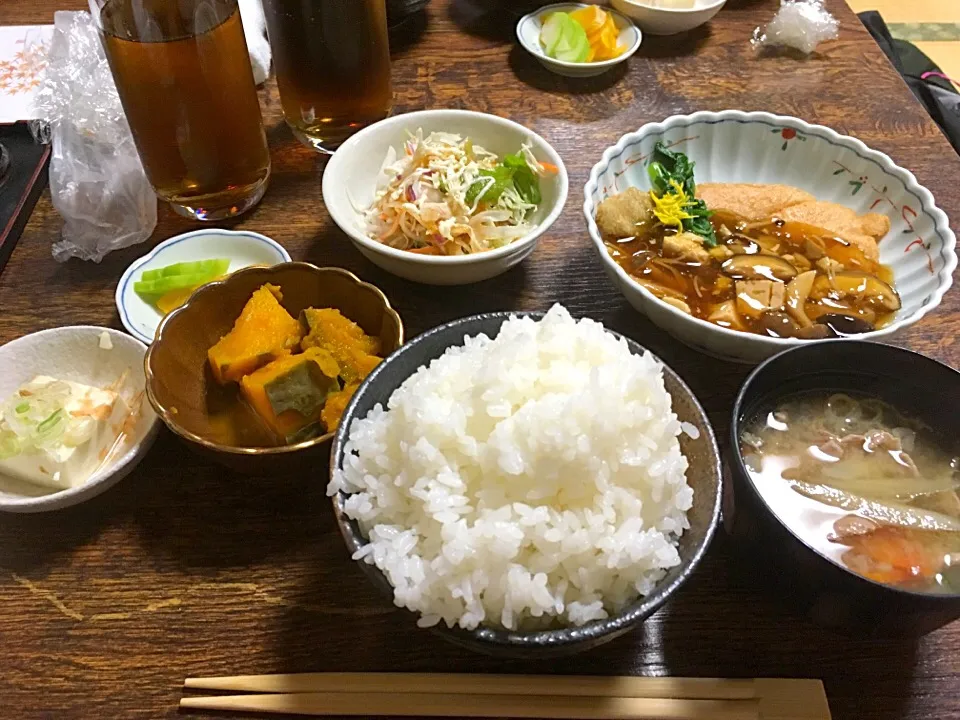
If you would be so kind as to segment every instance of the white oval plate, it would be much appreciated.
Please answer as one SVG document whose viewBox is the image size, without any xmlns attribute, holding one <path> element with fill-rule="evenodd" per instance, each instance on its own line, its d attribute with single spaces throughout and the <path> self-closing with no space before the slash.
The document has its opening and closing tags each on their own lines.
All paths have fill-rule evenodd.
<svg viewBox="0 0 960 720">
<path fill-rule="evenodd" d="M 144 270 L 154 269 L 180 262 L 219 258 L 229 258 L 228 272 L 255 265 L 272 265 L 292 261 L 289 253 L 274 240 L 255 232 L 209 228 L 178 235 L 159 244 L 149 253 L 136 261 L 125 271 L 118 284 L 115 297 L 118 311 L 122 324 L 136 338 L 147 344 L 152 343 L 157 328 L 163 317 L 159 310 L 141 298 L 133 289 L 134 284 Z"/>
<path fill-rule="evenodd" d="M 861 214 L 875 212 L 889 216 L 892 230 L 879 242 L 880 260 L 890 267 L 903 304 L 890 325 L 855 337 L 864 340 L 886 340 L 935 309 L 950 286 L 957 265 L 956 238 L 943 211 L 938 208 L 931 193 L 919 184 L 913 174 L 859 140 L 797 118 L 766 113 L 729 110 L 718 112 L 702 111 L 649 124 L 622 137 L 593 168 L 584 189 L 584 211 L 589 233 L 608 276 L 634 307 L 679 340 L 710 355 L 753 364 L 787 348 L 814 341 L 788 338 L 773 338 L 727 329 L 687 314 L 659 300 L 630 277 L 608 254 L 595 221 L 596 206 L 605 198 L 633 186 L 649 189 L 646 164 L 657 140 L 686 153 L 696 164 L 696 182 L 751 183 L 780 183 L 804 189 L 820 200 L 839 203 Z"/>
<path fill-rule="evenodd" d="M 557 74 L 569 77 L 590 77 L 598 75 L 625 61 L 635 53 L 642 43 L 642 32 L 628 18 L 608 7 L 602 8 L 611 15 L 619 31 L 618 42 L 626 48 L 625 52 L 613 59 L 586 63 L 580 63 L 561 61 L 548 56 L 539 40 L 544 20 L 550 12 L 570 12 L 589 6 L 584 3 L 559 3 L 546 6 L 524 16 L 518 23 L 516 30 L 517 37 L 524 49 L 533 56 L 547 69 Z"/>
<path fill-rule="evenodd" d="M 159 429 L 159 420 L 145 396 L 145 379 L 143 365 L 146 347 L 143 343 L 118 330 L 92 326 L 69 326 L 41 331 L 17 339 L 0 347 L 0 402 L 5 401 L 22 385 L 40 374 L 101 388 L 109 387 L 123 376 L 118 392 L 130 406 L 138 408 L 139 416 L 132 434 L 124 439 L 122 446 L 105 465 L 99 469 L 83 484 L 69 489 L 44 493 L 44 489 L 6 477 L 0 471 L 0 511 L 26 513 L 50 511 L 78 504 L 105 491 L 130 473 L 151 448 Z M 104 350 L 100 345 L 102 333 L 108 334 L 113 348 Z"/>
</svg>

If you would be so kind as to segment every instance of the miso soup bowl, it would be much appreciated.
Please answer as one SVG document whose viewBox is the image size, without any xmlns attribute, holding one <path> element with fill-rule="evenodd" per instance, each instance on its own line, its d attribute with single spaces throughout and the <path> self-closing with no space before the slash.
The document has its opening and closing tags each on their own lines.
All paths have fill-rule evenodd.
<svg viewBox="0 0 960 720">
<path fill-rule="evenodd" d="M 207 350 L 230 330 L 254 291 L 267 283 L 280 286 L 283 297 L 281 304 L 295 319 L 304 308 L 335 308 L 362 327 L 367 334 L 380 338 L 385 355 L 397 349 L 403 342 L 403 327 L 399 316 L 379 289 L 344 269 L 314 266 L 304 262 L 288 262 L 269 267 L 253 267 L 239 270 L 223 280 L 206 285 L 196 291 L 184 305 L 164 318 L 145 359 L 147 397 L 162 421 L 192 449 L 230 468 L 246 474 L 263 475 L 310 472 L 325 464 L 333 431 L 296 444 L 277 446 L 226 445 L 217 431 L 223 419 L 217 411 L 224 398 L 208 367 Z M 251 412 L 249 422 L 258 422 Z M 242 402 L 238 395 L 232 402 Z"/>
<path fill-rule="evenodd" d="M 765 502 L 744 464 L 738 440 L 745 424 L 786 396 L 813 391 L 842 392 L 876 397 L 934 429 L 942 438 L 954 442 L 960 432 L 960 404 L 946 400 L 960 397 L 960 372 L 924 356 L 898 347 L 855 340 L 829 340 L 788 350 L 759 365 L 745 381 L 734 404 L 728 448 L 728 463 L 732 482 L 725 483 L 724 525 L 750 563 L 791 602 L 817 624 L 859 635 L 920 635 L 960 617 L 960 595 L 916 592 L 874 582 L 823 556 L 791 528 Z"/>
</svg>

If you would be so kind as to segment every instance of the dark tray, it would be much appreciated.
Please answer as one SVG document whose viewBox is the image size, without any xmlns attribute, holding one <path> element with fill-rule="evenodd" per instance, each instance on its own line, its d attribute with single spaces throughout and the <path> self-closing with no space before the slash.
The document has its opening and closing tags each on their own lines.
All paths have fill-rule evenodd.
<svg viewBox="0 0 960 720">
<path fill-rule="evenodd" d="M 0 271 L 1 273 L 14 248 L 40 194 L 46 186 L 48 178 L 46 171 L 51 146 L 35 143 L 26 122 L 19 122 L 14 124 L 0 125 L 0 143 L 6 147 L 10 160 L 10 171 L 0 188 Z"/>
</svg>

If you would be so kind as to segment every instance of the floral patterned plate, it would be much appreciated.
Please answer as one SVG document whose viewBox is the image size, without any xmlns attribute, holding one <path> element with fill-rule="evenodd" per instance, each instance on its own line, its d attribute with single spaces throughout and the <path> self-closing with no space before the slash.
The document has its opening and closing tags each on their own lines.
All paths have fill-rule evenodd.
<svg viewBox="0 0 960 720">
<path fill-rule="evenodd" d="M 609 277 L 636 309 L 681 341 L 711 355 L 753 364 L 786 348 L 812 341 L 765 337 L 726 329 L 693 317 L 657 299 L 621 269 L 604 248 L 594 217 L 598 202 L 631 186 L 650 188 L 645 168 L 657 140 L 686 153 L 696 164 L 697 182 L 781 183 L 802 188 L 822 200 L 843 204 L 861 214 L 871 211 L 888 215 L 892 230 L 880 242 L 881 261 L 891 267 L 902 304 L 893 322 L 880 329 L 857 337 L 867 340 L 887 339 L 934 309 L 950 287 L 957 263 L 956 238 L 943 211 L 936 207 L 932 194 L 908 171 L 896 165 L 887 155 L 871 149 L 859 140 L 795 118 L 764 113 L 730 110 L 719 112 L 699 112 L 645 125 L 606 150 L 585 184 L 583 208 L 591 237 Z"/>
</svg>

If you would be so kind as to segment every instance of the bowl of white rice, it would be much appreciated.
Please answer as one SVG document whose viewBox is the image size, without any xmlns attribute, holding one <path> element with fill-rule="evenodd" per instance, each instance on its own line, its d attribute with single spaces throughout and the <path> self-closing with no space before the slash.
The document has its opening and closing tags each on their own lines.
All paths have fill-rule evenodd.
<svg viewBox="0 0 960 720">
<path fill-rule="evenodd" d="M 380 364 L 356 393 L 333 440 L 329 492 L 347 548 L 373 582 L 422 627 L 432 628 L 451 640 L 481 651 L 519 656 L 573 653 L 622 635 L 654 613 L 687 579 L 705 552 L 716 527 L 721 499 L 721 470 L 715 437 L 703 409 L 680 378 L 644 348 L 588 319 L 574 319 L 559 305 L 545 313 L 491 313 L 457 320 L 418 336 Z"/>
</svg>

